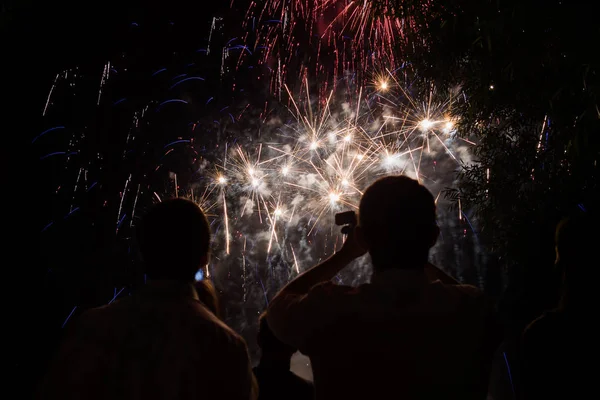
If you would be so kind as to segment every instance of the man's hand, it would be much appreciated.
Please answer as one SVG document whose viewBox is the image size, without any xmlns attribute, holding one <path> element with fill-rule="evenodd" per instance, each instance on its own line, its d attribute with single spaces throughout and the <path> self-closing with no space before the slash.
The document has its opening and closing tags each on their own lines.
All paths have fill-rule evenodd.
<svg viewBox="0 0 600 400">
<path fill-rule="evenodd" d="M 344 257 L 349 262 L 366 254 L 367 249 L 362 246 L 359 240 L 357 240 L 356 227 L 349 225 L 347 225 L 342 228 L 342 233 L 346 236 L 343 244 L 341 248 L 338 253 L 341 253 Z"/>
</svg>

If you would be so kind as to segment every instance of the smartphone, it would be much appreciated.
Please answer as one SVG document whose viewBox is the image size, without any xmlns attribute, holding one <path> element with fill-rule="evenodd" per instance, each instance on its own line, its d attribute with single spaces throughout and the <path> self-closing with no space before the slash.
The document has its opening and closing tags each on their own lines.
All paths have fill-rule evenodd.
<svg viewBox="0 0 600 400">
<path fill-rule="evenodd" d="M 349 225 L 352 226 L 356 226 L 357 222 L 357 216 L 355 212 L 353 211 L 346 211 L 344 212 L 335 214 L 335 224 L 339 226 Z"/>
</svg>

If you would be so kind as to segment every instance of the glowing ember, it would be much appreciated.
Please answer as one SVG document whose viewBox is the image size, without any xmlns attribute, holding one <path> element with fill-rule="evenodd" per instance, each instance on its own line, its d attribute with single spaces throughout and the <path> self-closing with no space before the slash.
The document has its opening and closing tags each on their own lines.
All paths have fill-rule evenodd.
<svg viewBox="0 0 600 400">
<path fill-rule="evenodd" d="M 419 122 L 419 126 L 422 131 L 427 131 L 431 129 L 433 127 L 434 123 L 434 122 L 428 119 L 423 119 L 423 120 Z"/>
</svg>

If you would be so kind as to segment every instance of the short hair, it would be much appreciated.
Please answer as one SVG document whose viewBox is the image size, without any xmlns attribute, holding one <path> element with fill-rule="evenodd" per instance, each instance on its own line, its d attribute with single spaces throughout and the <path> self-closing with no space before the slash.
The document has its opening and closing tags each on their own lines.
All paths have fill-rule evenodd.
<svg viewBox="0 0 600 400">
<path fill-rule="evenodd" d="M 289 354 L 290 358 L 296 351 L 295 348 L 280 341 L 273 333 L 268 324 L 267 319 L 267 313 L 263 312 L 259 317 L 259 328 L 257 337 L 257 341 L 259 346 L 264 353 L 268 352 L 270 353 Z"/>
<path fill-rule="evenodd" d="M 137 228 L 137 236 L 141 255 L 144 262 L 145 272 L 150 279 L 165 279 L 193 281 L 196 273 L 201 266 L 202 261 L 208 256 L 210 241 L 210 230 L 208 222 L 204 214 L 196 204 L 188 200 L 178 198 L 166 200 L 153 206 L 142 219 Z"/>
<path fill-rule="evenodd" d="M 555 238 L 555 242 L 558 253 L 561 260 L 569 263 L 574 262 L 579 262 L 589 254 L 594 244 L 598 241 L 597 223 L 592 215 L 586 215 L 584 216 L 579 215 L 568 217 L 561 220 L 557 225 Z"/>
<path fill-rule="evenodd" d="M 588 212 L 583 215 L 577 215 L 561 220 L 557 226 L 555 242 L 558 255 L 557 264 L 558 270 L 561 274 L 563 279 L 562 296 L 561 302 L 563 306 L 579 304 L 577 306 L 586 308 L 595 303 L 594 298 L 598 272 L 593 261 L 594 253 L 594 247 L 600 240 L 598 229 L 598 218 L 592 213 Z"/>
<path fill-rule="evenodd" d="M 371 255 L 377 251 L 392 252 L 399 247 L 420 252 L 427 252 L 431 245 L 431 233 L 436 224 L 436 207 L 434 198 L 430 191 L 417 181 L 405 176 L 387 176 L 376 181 L 365 190 L 360 202 L 358 220 L 370 248 Z"/>
</svg>

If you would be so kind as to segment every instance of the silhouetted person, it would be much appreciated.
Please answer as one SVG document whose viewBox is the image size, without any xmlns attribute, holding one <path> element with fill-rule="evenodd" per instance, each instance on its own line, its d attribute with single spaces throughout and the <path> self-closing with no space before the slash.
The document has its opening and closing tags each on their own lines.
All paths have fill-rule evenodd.
<svg viewBox="0 0 600 400">
<path fill-rule="evenodd" d="M 195 282 L 195 287 L 200 301 L 216 316 L 219 318 L 221 317 L 220 308 L 220 304 L 218 296 L 215 288 L 212 282 L 206 279 Z"/>
<path fill-rule="evenodd" d="M 126 399 L 131 400 L 166 399 L 256 399 L 256 386 L 244 340 L 223 323 L 199 301 L 194 285 L 195 273 L 209 261 L 210 230 L 205 216 L 193 202 L 175 198 L 155 205 L 143 218 L 137 229 L 140 248 L 148 280 L 146 285 L 132 296 L 123 298 L 109 305 L 87 311 L 79 319 L 67 337 L 47 377 L 42 392 L 43 399 Z"/>
<path fill-rule="evenodd" d="M 558 308 L 543 315 L 531 323 L 526 329 L 523 335 L 523 390 L 526 399 L 548 399 L 587 398 L 597 391 L 598 336 L 600 332 L 597 326 L 598 303 L 597 299 L 598 271 L 598 263 L 594 248 L 600 243 L 597 220 L 592 220 L 590 214 L 561 221 L 556 229 L 556 263 L 563 276 L 563 284 L 561 300 Z"/>
<path fill-rule="evenodd" d="M 488 305 L 479 290 L 472 286 L 456 284 L 428 263 L 428 251 L 436 242 L 439 231 L 436 221 L 436 207 L 432 194 L 415 180 L 402 176 L 390 176 L 378 180 L 365 191 L 359 205 L 358 226 L 347 230 L 348 235 L 342 248 L 327 260 L 300 275 L 281 290 L 270 303 L 267 316 L 271 328 L 277 337 L 310 357 L 317 399 L 422 399 L 485 399 L 491 358 L 498 343 L 492 339 Z M 335 284 L 330 281 L 348 264 L 369 251 L 374 271 L 371 283 L 354 288 Z M 447 283 L 442 282 L 436 275 L 442 276 Z"/>
<path fill-rule="evenodd" d="M 283 343 L 274 336 L 268 325 L 265 312 L 259 317 L 259 330 L 257 339 L 261 352 L 261 358 L 258 366 L 253 370 L 257 380 L 259 388 L 259 400 L 310 400 L 314 398 L 314 389 L 312 384 L 290 371 L 291 357 L 297 351 L 292 347 Z"/>
</svg>

